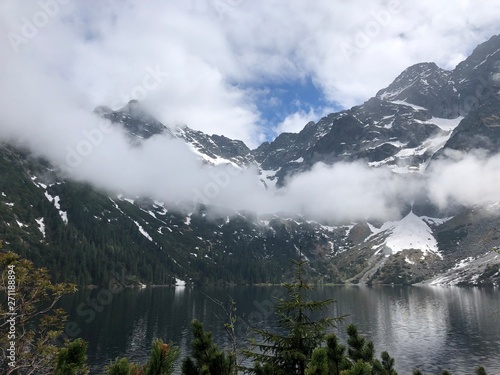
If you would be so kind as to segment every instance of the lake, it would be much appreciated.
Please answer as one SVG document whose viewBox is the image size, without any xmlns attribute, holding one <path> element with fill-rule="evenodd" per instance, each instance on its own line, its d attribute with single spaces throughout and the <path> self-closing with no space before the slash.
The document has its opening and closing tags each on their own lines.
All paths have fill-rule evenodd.
<svg viewBox="0 0 500 375">
<path fill-rule="evenodd" d="M 344 345 L 346 336 L 344 327 L 349 323 L 355 323 L 361 333 L 374 342 L 377 356 L 385 350 L 396 359 L 396 368 L 400 375 L 409 374 L 417 367 L 425 374 L 440 374 L 442 369 L 448 369 L 453 375 L 472 374 L 478 365 L 483 365 L 489 374 L 500 374 L 500 290 L 496 288 L 485 289 L 479 288 L 409 286 L 320 286 L 311 294 L 314 299 L 334 298 L 337 302 L 323 313 L 329 316 L 348 315 L 335 331 Z M 183 356 L 189 353 L 191 340 L 190 323 L 194 317 L 204 323 L 206 329 L 212 331 L 215 340 L 220 346 L 229 345 L 222 320 L 217 317 L 223 315 L 221 308 L 211 300 L 228 301 L 229 295 L 235 300 L 237 308 L 238 328 L 241 344 L 246 344 L 247 326 L 272 327 L 274 319 L 270 311 L 272 298 L 283 296 L 283 288 L 276 286 L 233 287 L 164 287 L 137 289 L 106 289 L 84 290 L 63 299 L 60 304 L 69 312 L 68 336 L 81 337 L 89 342 L 88 358 L 91 366 L 91 374 L 101 374 L 104 365 L 118 356 L 126 356 L 133 360 L 142 362 L 148 357 L 152 340 L 157 337 L 167 341 L 172 341 L 180 347 Z"/>
</svg>

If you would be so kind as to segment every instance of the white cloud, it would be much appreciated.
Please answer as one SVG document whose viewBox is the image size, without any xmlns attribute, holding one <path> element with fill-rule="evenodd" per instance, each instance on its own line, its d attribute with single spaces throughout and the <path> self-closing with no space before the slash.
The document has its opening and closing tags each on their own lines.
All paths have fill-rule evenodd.
<svg viewBox="0 0 500 375">
<path fill-rule="evenodd" d="M 439 161 L 433 164 L 429 174 L 427 185 L 429 198 L 436 204 L 442 208 L 455 204 L 462 204 L 467 206 L 496 204 L 500 203 L 500 154 L 489 157 L 487 157 L 480 152 L 475 152 L 471 154 L 450 150 L 447 153 L 448 159 Z"/>
<path fill-rule="evenodd" d="M 432 2 L 428 0 L 401 3 L 397 11 L 389 13 L 389 2 L 357 0 L 338 2 L 289 0 L 224 1 L 200 0 L 166 2 L 159 0 L 146 2 L 103 0 L 79 2 L 3 0 L 0 4 L 0 32 L 7 37 L 0 40 L 0 140 L 14 140 L 64 166 L 69 147 L 77 147 L 85 138 L 82 131 L 98 128 L 100 122 L 91 112 L 96 105 L 122 106 L 131 96 L 142 96 L 145 104 L 167 124 L 186 124 L 195 129 L 244 140 L 249 146 L 256 146 L 269 131 L 262 128 L 262 119 L 249 86 L 265 87 L 266 82 L 300 81 L 309 76 L 329 101 L 346 106 L 360 103 L 388 84 L 407 66 L 422 61 L 435 61 L 442 67 L 451 68 L 476 45 L 499 31 L 500 4 L 493 0 Z M 247 171 L 231 179 L 231 186 L 214 197 L 214 203 L 235 208 L 253 208 L 259 210 L 290 210 L 326 217 L 346 218 L 396 214 L 399 200 L 417 194 L 397 178 L 382 170 L 370 170 L 358 164 L 341 165 L 335 167 L 317 166 L 312 171 L 291 179 L 287 191 L 276 196 L 258 186 L 255 171 Z M 139 148 L 130 148 L 126 137 L 117 128 L 100 142 L 77 168 L 66 170 L 72 176 L 112 190 L 126 190 L 133 194 L 148 194 L 174 200 L 191 200 L 196 189 L 205 189 L 214 179 L 189 152 L 184 145 L 160 138 L 151 140 Z M 498 186 L 495 158 L 488 161 L 464 158 L 458 162 L 473 173 L 480 171 L 481 188 L 470 186 L 456 187 L 458 171 L 447 165 L 427 182 L 433 200 L 444 206 L 452 198 L 472 203 L 481 197 L 496 198 L 492 186 Z M 316 120 L 327 111 L 320 107 L 290 115 L 282 121 L 279 131 L 298 131 L 311 119 Z M 60 4 L 48 12 L 40 4 Z M 352 54 L 343 49 L 346 44 L 356 48 Z"/>
<path fill-rule="evenodd" d="M 395 0 L 333 2 L 292 0 L 285 3 L 276 0 L 236 1 L 199 0 L 166 2 L 158 0 L 143 2 L 109 0 L 77 2 L 46 0 L 58 4 L 58 11 L 48 18 L 47 25 L 37 28 L 35 35 L 19 46 L 21 56 L 40 65 L 40 71 L 57 71 L 81 97 L 80 101 L 89 111 L 96 105 L 123 102 L 143 80 L 148 67 L 158 67 L 165 74 L 157 87 L 147 92 L 146 101 L 160 113 L 163 121 L 170 123 L 183 123 L 208 133 L 216 133 L 243 140 L 255 147 L 265 132 L 261 127 L 262 122 L 252 96 L 244 87 L 249 84 L 261 84 L 311 77 L 329 101 L 348 107 L 360 103 L 388 84 L 407 66 L 422 61 L 435 61 L 442 67 L 451 68 L 475 46 L 500 30 L 497 20 L 500 13 L 500 4 L 493 0 L 436 2 L 428 0 L 411 3 Z M 6 36 L 9 32 L 22 35 L 24 19 L 32 20 L 43 10 L 40 5 L 45 2 L 3 0 L 1 27 Z M 13 54 L 8 39 L 4 39 L 3 55 Z M 345 45 L 353 46 L 352 53 L 346 51 Z"/>
<path fill-rule="evenodd" d="M 280 123 L 278 125 L 275 130 L 275 137 L 284 132 L 297 133 L 301 131 L 307 123 L 311 121 L 316 122 L 323 117 L 333 112 L 333 109 L 329 107 L 325 108 L 321 108 L 315 109 L 310 107 L 308 111 L 303 110 L 293 113 L 289 115 Z"/>
</svg>

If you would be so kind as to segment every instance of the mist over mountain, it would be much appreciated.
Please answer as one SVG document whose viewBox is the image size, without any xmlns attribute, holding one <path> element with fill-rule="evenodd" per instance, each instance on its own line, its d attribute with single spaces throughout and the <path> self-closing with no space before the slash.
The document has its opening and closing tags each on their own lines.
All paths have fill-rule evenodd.
<svg viewBox="0 0 500 375">
<path fill-rule="evenodd" d="M 176 277 L 198 281 L 276 281 L 271 275 L 280 273 L 280 263 L 307 242 L 306 256 L 311 260 L 312 273 L 318 278 L 333 281 L 393 282 L 400 276 L 405 283 L 421 281 L 454 269 L 463 259 L 481 260 L 498 242 L 495 225 L 484 225 L 486 221 L 497 223 L 500 198 L 500 36 L 495 36 L 479 46 L 453 70 L 445 70 L 430 62 L 407 67 L 393 82 L 364 103 L 308 123 L 299 133 L 283 133 L 253 149 L 240 141 L 191 129 L 197 125 L 163 124 L 147 105 L 133 99 L 120 108 L 110 108 L 106 102 L 92 111 L 85 110 L 78 95 L 66 85 L 57 71 L 47 74 L 28 60 L 15 57 L 1 63 L 11 91 L 0 105 L 2 152 L 2 230 L 11 246 L 21 246 L 22 252 L 37 248 L 35 258 L 42 262 L 42 248 L 70 243 L 98 258 L 99 254 L 134 243 L 133 252 L 148 251 L 149 261 L 163 265 L 154 275 L 143 260 L 141 271 L 131 269 L 138 253 L 125 252 L 123 266 L 136 280 L 165 283 Z M 248 269 L 239 277 L 237 269 L 257 258 L 256 266 L 273 258 L 259 275 Z M 105 280 L 94 273 L 90 259 L 87 274 L 79 274 L 77 280 L 86 283 Z M 104 230 L 96 235 L 95 226 L 109 226 L 112 241 Z M 469 282 L 479 275 L 475 273 L 453 282 Z M 14 78 L 6 72 L 15 68 L 25 73 Z M 120 231 L 134 230 L 132 237 L 121 237 Z M 499 274 L 483 267 L 478 274 L 492 273 L 498 279 Z M 206 261 L 215 275 L 207 276 Z M 482 237 L 481 247 L 470 239 Z M 229 265 L 235 269 L 222 272 Z"/>
</svg>

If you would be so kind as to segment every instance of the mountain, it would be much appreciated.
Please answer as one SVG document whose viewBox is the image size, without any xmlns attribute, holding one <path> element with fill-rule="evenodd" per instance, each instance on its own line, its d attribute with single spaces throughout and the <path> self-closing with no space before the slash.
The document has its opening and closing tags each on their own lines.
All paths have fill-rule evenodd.
<svg viewBox="0 0 500 375">
<path fill-rule="evenodd" d="M 179 280 L 196 283 L 249 283 L 280 282 L 288 277 L 287 260 L 302 255 L 308 259 L 310 278 L 324 282 L 485 284 L 498 285 L 500 281 L 500 256 L 491 251 L 499 242 L 500 206 L 494 203 L 487 207 L 471 207 L 459 206 L 445 212 L 425 200 L 409 202 L 402 219 L 390 222 L 320 223 L 306 217 L 285 213 L 260 216 L 250 212 L 231 212 L 226 209 L 201 205 L 188 209 L 184 206 L 170 206 L 146 197 L 133 197 L 101 191 L 91 186 L 63 178 L 49 161 L 31 156 L 28 151 L 4 143 L 0 147 L 0 236 L 11 249 L 50 269 L 58 280 L 76 281 L 82 284 L 105 284 L 114 275 L 125 275 L 129 283 L 172 284 Z M 259 170 L 261 184 L 268 189 L 286 188 L 286 178 L 310 170 L 318 161 L 330 165 L 340 162 L 360 161 L 372 168 L 387 168 L 404 178 L 417 174 L 425 176 L 432 163 L 449 157 L 449 150 L 465 152 L 480 149 L 491 156 L 500 152 L 500 36 L 495 36 L 476 48 L 468 58 L 451 71 L 443 70 L 433 63 L 420 63 L 405 69 L 389 86 L 378 91 L 374 97 L 362 104 L 309 123 L 299 133 L 284 133 L 252 150 L 242 142 L 219 135 L 209 135 L 186 126 L 173 128 L 163 124 L 146 112 L 138 101 L 132 101 L 117 111 L 101 105 L 94 112 L 126 130 L 133 144 L 146 142 L 153 137 L 167 137 L 184 141 L 207 166 L 227 165 L 236 169 L 252 166 Z"/>
<path fill-rule="evenodd" d="M 105 285 L 113 278 L 132 283 L 174 284 L 176 279 L 192 283 L 262 283 L 279 282 L 288 271 L 288 260 L 298 257 L 300 245 L 311 260 L 315 275 L 328 281 L 339 281 L 328 258 L 333 249 L 347 246 L 342 227 L 336 231 L 300 217 L 286 219 L 273 215 L 262 217 L 243 212 L 208 212 L 202 206 L 192 213 L 143 197 L 128 197 L 108 194 L 89 185 L 62 179 L 46 160 L 32 157 L 28 152 L 4 144 L 0 146 L 0 235 L 8 250 L 12 250 L 51 270 L 56 280 L 74 281 L 82 284 Z"/>
</svg>

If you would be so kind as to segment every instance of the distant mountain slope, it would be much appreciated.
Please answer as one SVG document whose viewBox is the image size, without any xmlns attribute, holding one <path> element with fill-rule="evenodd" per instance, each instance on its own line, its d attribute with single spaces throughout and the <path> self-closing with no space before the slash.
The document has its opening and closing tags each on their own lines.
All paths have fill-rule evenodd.
<svg viewBox="0 0 500 375">
<path fill-rule="evenodd" d="M 287 262 L 298 255 L 299 246 L 304 246 L 304 254 L 311 259 L 312 274 L 327 281 L 338 281 L 329 259 L 332 249 L 347 246 L 343 229 L 335 232 L 316 223 L 299 218 L 289 219 L 273 216 L 260 218 L 250 213 L 221 212 L 208 214 L 202 206 L 195 212 L 186 212 L 150 199 L 137 197 L 111 196 L 88 185 L 60 179 L 45 161 L 33 158 L 27 153 L 6 145 L 0 145 L 0 238 L 5 242 L 7 250 L 13 250 L 50 269 L 57 280 L 75 281 L 81 284 L 106 284 L 113 276 L 129 283 L 173 284 L 176 278 L 192 283 L 258 283 L 279 282 L 288 271 Z"/>
<path fill-rule="evenodd" d="M 50 269 L 57 280 L 75 281 L 82 284 L 105 284 L 117 274 L 128 283 L 173 284 L 176 279 L 196 283 L 247 283 L 280 282 L 288 277 L 287 260 L 299 256 L 300 247 L 308 260 L 310 277 L 315 281 L 379 283 L 412 283 L 430 280 L 434 283 L 500 285 L 500 256 L 490 250 L 499 245 L 500 219 L 498 204 L 487 207 L 455 207 L 453 212 L 444 214 L 426 200 L 409 203 L 402 220 L 383 223 L 362 222 L 325 225 L 304 217 L 284 213 L 259 216 L 250 212 L 234 212 L 200 205 L 187 212 L 185 207 L 169 206 L 146 197 L 134 197 L 103 192 L 89 185 L 62 178 L 48 161 L 31 157 L 29 151 L 0 143 L 0 236 L 9 248 Z M 299 133 L 285 133 L 251 151 L 243 142 L 218 135 L 208 135 L 185 126 L 170 128 L 147 113 L 136 100 L 116 111 L 104 106 L 96 108 L 96 113 L 126 130 L 135 145 L 160 136 L 183 140 L 207 166 L 226 164 L 236 168 L 254 166 L 259 169 L 261 182 L 268 189 L 286 188 L 286 178 L 310 170 L 318 161 L 326 164 L 359 161 L 373 168 L 387 168 L 403 177 L 416 173 L 425 177 L 430 164 L 447 156 L 447 149 L 466 152 L 479 148 L 490 155 L 500 152 L 500 36 L 495 36 L 475 49 L 469 57 L 452 71 L 443 70 L 432 63 L 417 64 L 403 71 L 389 86 L 361 105 L 325 116 L 316 123 L 310 121 Z"/>
</svg>

